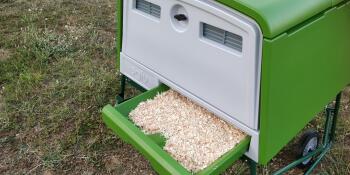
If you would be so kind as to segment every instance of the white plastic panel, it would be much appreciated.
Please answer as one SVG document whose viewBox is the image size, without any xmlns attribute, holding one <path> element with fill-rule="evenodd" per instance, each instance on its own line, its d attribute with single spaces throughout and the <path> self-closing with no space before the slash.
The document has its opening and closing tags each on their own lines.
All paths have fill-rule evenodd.
<svg viewBox="0 0 350 175">
<path fill-rule="evenodd" d="M 148 90 L 149 90 L 156 87 L 160 85 L 159 79 L 156 74 L 144 67 L 139 64 L 134 60 L 127 57 L 123 54 L 121 54 L 120 59 L 120 64 L 122 65 L 120 69 L 121 72 L 132 80 L 140 85 L 144 88 Z"/>
<path fill-rule="evenodd" d="M 260 58 L 258 52 L 260 44 L 260 34 L 258 29 L 249 21 L 233 13 L 230 13 L 216 6 L 212 1 L 199 0 L 193 1 L 165 0 L 148 0 L 148 1 L 161 7 L 161 16 L 160 20 L 156 20 L 141 12 L 135 8 L 135 0 L 125 1 L 124 15 L 123 46 L 123 53 L 161 76 L 173 84 L 174 88 L 184 91 L 194 97 L 196 101 L 210 108 L 214 112 L 220 111 L 221 116 L 227 118 L 233 118 L 241 122 L 252 129 L 258 129 L 258 110 L 259 90 Z M 243 41 L 242 52 L 237 51 L 202 36 L 202 30 L 203 22 L 242 37 Z M 173 16 L 178 10 L 172 10 L 175 8 L 180 9 L 182 14 L 186 14 L 188 18 L 187 23 L 183 24 L 177 23 Z"/>
<path fill-rule="evenodd" d="M 253 160 L 257 160 L 258 150 L 258 120 L 260 81 L 261 51 L 262 36 L 259 27 L 255 22 L 233 10 L 225 7 L 211 0 L 146 0 L 161 7 L 161 17 L 157 19 L 134 8 L 136 0 L 124 1 L 123 48 L 122 55 L 149 72 L 162 82 L 198 103 L 222 118 L 238 127 L 252 136 L 251 146 L 248 154 Z M 203 36 L 203 24 L 208 24 L 222 30 L 233 34 L 242 37 L 242 49 L 234 49 L 211 39 Z M 184 14 L 189 20 L 179 21 L 174 19 L 175 14 Z M 124 65 L 121 63 L 122 71 Z"/>
</svg>

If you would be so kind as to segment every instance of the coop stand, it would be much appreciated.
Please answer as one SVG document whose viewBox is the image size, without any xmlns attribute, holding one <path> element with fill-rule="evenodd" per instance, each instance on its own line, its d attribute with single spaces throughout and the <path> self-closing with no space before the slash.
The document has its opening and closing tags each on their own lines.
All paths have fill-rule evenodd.
<svg viewBox="0 0 350 175">
<path fill-rule="evenodd" d="M 125 98 L 125 96 L 126 86 L 128 82 L 132 87 L 134 87 L 138 90 L 145 93 L 146 89 L 142 87 L 126 76 L 122 74 L 121 77 L 120 84 L 121 82 L 120 87 L 120 93 L 117 95 L 116 100 L 116 105 L 117 105 L 127 100 L 129 100 Z"/>
<path fill-rule="evenodd" d="M 327 106 L 325 110 L 326 114 L 326 120 L 324 128 L 324 132 L 322 142 L 320 146 L 316 150 L 311 152 L 307 155 L 293 162 L 272 174 L 275 175 L 281 175 L 296 167 L 305 161 L 309 159 L 314 157 L 316 158 L 313 163 L 305 173 L 305 175 L 309 175 L 313 171 L 328 152 L 331 148 L 335 138 L 335 133 L 338 116 L 340 106 L 341 98 L 341 93 L 339 93 L 336 98 L 335 107 Z M 121 81 L 120 92 L 116 99 L 116 105 L 121 103 L 129 99 L 125 99 L 125 92 L 127 83 L 128 83 L 140 91 L 145 93 L 146 89 L 142 87 L 124 75 L 121 75 Z M 246 157 L 248 164 L 249 164 L 250 174 L 255 175 L 257 174 L 257 163 L 250 159 Z"/>
<path fill-rule="evenodd" d="M 316 150 L 301 158 L 284 167 L 273 174 L 276 175 L 281 175 L 285 173 L 299 165 L 303 162 L 309 159 L 314 157 L 316 159 L 306 171 L 304 175 L 308 175 L 312 173 L 312 172 L 317 166 L 331 148 L 335 138 L 335 133 L 338 116 L 340 106 L 341 98 L 341 93 L 339 93 L 336 98 L 336 101 L 334 107 L 328 106 L 327 106 L 325 110 L 326 114 L 326 120 L 324 128 L 324 133 L 322 141 L 322 143 Z M 253 161 L 248 161 L 250 168 L 251 174 L 256 174 L 257 170 L 257 164 Z"/>
</svg>

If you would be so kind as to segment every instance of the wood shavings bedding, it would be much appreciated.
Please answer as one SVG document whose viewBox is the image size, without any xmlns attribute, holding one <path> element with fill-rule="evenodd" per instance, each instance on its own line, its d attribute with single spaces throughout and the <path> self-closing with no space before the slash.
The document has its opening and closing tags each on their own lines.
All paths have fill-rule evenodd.
<svg viewBox="0 0 350 175">
<path fill-rule="evenodd" d="M 130 117 L 136 125 L 143 129 L 146 134 L 151 134 L 160 133 L 166 137 L 166 143 L 163 149 L 166 151 L 188 170 L 195 173 L 205 168 L 237 145 L 241 141 L 245 138 L 245 134 L 231 125 L 220 119 L 212 113 L 196 104 L 187 98 L 173 90 L 170 90 L 157 95 L 154 99 L 139 104 L 137 108 L 130 113 Z"/>
</svg>

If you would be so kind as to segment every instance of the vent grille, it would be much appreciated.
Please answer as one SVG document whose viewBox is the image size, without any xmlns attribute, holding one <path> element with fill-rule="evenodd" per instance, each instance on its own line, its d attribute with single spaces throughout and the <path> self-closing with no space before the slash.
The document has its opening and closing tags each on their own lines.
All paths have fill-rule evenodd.
<svg viewBox="0 0 350 175">
<path fill-rule="evenodd" d="M 144 0 L 136 0 L 136 9 L 137 9 L 143 12 L 153 16 L 157 18 L 160 18 L 161 14 L 161 8 L 160 6 L 149 2 Z"/>
<path fill-rule="evenodd" d="M 227 47 L 237 50 L 237 51 L 242 52 L 243 43 L 243 39 L 242 36 L 229 32 L 224 30 L 205 23 L 203 23 L 203 37 L 221 44 Z"/>
</svg>

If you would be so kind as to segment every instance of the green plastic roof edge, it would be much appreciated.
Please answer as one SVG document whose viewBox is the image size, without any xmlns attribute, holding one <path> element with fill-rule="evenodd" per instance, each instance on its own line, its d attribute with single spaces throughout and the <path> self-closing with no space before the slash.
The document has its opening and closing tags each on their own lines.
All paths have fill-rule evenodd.
<svg viewBox="0 0 350 175">
<path fill-rule="evenodd" d="M 220 3 L 236 10 L 254 19 L 259 25 L 265 38 L 269 38 L 272 39 L 280 34 L 285 32 L 312 17 L 326 10 L 343 2 L 350 1 L 348 0 L 215 0 Z"/>
</svg>

